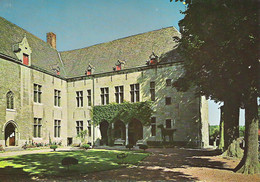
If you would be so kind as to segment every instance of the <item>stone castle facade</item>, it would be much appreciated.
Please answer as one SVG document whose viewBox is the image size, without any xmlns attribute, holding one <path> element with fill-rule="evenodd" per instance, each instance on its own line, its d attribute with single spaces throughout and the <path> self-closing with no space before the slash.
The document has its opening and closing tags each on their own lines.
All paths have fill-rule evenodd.
<svg viewBox="0 0 260 182">
<path fill-rule="evenodd" d="M 172 83 L 183 73 L 181 62 L 173 49 L 174 45 L 173 36 L 179 36 L 179 32 L 172 27 L 149 32 L 109 42 L 71 51 L 57 52 L 56 47 L 56 35 L 52 33 L 47 33 L 47 42 L 43 41 L 26 31 L 2 18 L 0 18 L 0 104 L 0 144 L 6 147 L 13 146 L 20 146 L 27 142 L 46 143 L 50 140 L 65 145 L 69 145 L 80 142 L 78 135 L 81 131 L 87 130 L 87 141 L 93 145 L 108 144 L 107 139 L 108 128 L 111 127 L 114 132 L 114 144 L 136 144 L 162 141 L 161 131 L 158 127 L 161 123 L 167 129 L 173 128 L 177 129 L 173 137 L 175 142 L 183 143 L 203 147 L 208 146 L 208 106 L 205 97 L 195 97 L 193 90 L 184 93 L 178 92 L 172 87 Z M 113 122 L 103 121 L 99 123 L 93 122 L 93 116 L 91 110 L 93 106 L 106 105 L 112 103 L 121 104 L 125 102 L 135 103 L 149 101 L 153 102 L 153 112 L 149 125 L 143 125 L 139 118 L 133 117 L 131 121 L 127 123 L 121 120 Z"/>
</svg>

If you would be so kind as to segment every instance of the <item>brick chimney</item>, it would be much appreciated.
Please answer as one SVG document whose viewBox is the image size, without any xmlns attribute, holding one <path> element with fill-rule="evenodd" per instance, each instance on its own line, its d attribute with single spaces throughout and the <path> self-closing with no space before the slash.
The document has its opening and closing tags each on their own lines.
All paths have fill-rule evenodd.
<svg viewBox="0 0 260 182">
<path fill-rule="evenodd" d="M 50 44 L 52 48 L 56 49 L 56 34 L 52 33 L 54 32 L 51 32 L 47 33 L 47 43 L 49 43 Z"/>
</svg>

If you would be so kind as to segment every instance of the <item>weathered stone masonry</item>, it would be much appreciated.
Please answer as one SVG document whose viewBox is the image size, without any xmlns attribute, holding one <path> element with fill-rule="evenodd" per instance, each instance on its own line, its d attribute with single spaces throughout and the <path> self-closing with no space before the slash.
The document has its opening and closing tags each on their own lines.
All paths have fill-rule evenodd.
<svg viewBox="0 0 260 182">
<path fill-rule="evenodd" d="M 47 34 L 47 44 L 4 19 L 0 19 L 7 26 L 13 26 L 15 33 L 5 32 L 5 26 L 1 27 L 0 32 L 10 37 L 5 41 L 6 44 L 0 43 L 0 89 L 0 144 L 6 147 L 13 145 L 21 146 L 26 142 L 37 142 L 48 143 L 50 139 L 53 141 L 60 142 L 64 145 L 81 142 L 77 137 L 77 128 L 88 130 L 87 140 L 92 144 L 104 144 L 104 135 L 101 130 L 101 124 L 92 123 L 91 112 L 91 107 L 97 105 L 102 105 L 102 88 L 108 88 L 109 103 L 116 102 L 116 89 L 123 88 L 123 100 L 131 102 L 132 85 L 139 84 L 139 102 L 151 100 L 151 82 L 153 82 L 155 93 L 154 110 L 155 126 L 163 125 L 178 129 L 174 135 L 174 141 L 204 147 L 208 145 L 208 113 L 207 102 L 204 97 L 195 98 L 193 90 L 183 93 L 177 92 L 173 87 L 167 86 L 167 82 L 176 80 L 183 72 L 180 62 L 171 53 L 172 42 L 168 40 L 170 36 L 163 39 L 166 34 L 176 34 L 176 30 L 171 27 L 169 28 L 142 34 L 82 49 L 79 54 L 78 50 L 58 53 L 56 49 L 56 35 L 52 33 Z M 152 125 L 146 126 L 132 125 L 141 128 L 138 135 L 131 130 L 132 122 L 123 125 L 118 122 L 111 125 L 116 129 L 121 128 L 116 133 L 118 144 L 136 143 L 151 141 L 162 141 L 160 129 L 155 127 L 155 132 L 152 137 Z M 161 37 L 157 42 L 157 49 L 153 44 L 154 50 L 159 56 L 171 54 L 170 59 L 158 59 L 158 63 L 154 65 L 147 65 L 146 61 L 152 53 L 151 49 L 143 46 L 139 47 L 132 43 L 137 40 L 152 40 Z M 14 109 L 8 109 L 6 94 L 11 91 L 14 96 Z M 120 45 L 127 59 L 126 61 L 119 61 L 124 56 L 120 55 L 117 60 L 113 58 L 117 55 L 115 47 Z M 102 60 L 108 49 L 113 56 L 105 64 Z M 82 107 L 77 105 L 77 99 L 81 99 L 78 93 L 82 94 L 83 103 Z M 40 93 L 41 102 L 35 102 L 35 92 Z M 23 63 L 24 56 L 28 56 L 28 66 Z M 59 97 L 60 106 L 55 106 L 55 100 Z M 35 85 L 39 85 L 41 90 L 35 90 Z M 61 94 L 55 96 L 55 90 Z M 146 42 L 147 47 L 153 46 Z M 159 41 L 166 41 L 160 45 Z M 92 71 L 87 72 L 90 66 Z M 122 67 L 117 65 L 122 62 Z M 88 104 L 90 98 L 91 106 Z M 161 45 L 168 45 L 167 48 Z M 79 63 L 81 68 L 77 68 Z M 11 47 L 16 45 L 15 49 Z"/>
</svg>

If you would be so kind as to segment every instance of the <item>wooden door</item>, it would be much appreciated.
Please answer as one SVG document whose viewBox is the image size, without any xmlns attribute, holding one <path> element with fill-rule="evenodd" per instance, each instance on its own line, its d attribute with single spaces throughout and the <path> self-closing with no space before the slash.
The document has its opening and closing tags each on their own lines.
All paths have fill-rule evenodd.
<svg viewBox="0 0 260 182">
<path fill-rule="evenodd" d="M 13 136 L 9 138 L 9 146 L 15 146 L 15 136 Z"/>
</svg>

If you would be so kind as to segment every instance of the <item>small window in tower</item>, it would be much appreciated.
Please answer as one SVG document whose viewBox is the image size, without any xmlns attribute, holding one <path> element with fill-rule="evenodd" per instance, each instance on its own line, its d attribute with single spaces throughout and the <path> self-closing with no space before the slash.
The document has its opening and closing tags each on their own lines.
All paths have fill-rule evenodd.
<svg viewBox="0 0 260 182">
<path fill-rule="evenodd" d="M 171 125 L 171 119 L 166 119 L 166 128 L 171 128 L 172 126 L 171 127 L 172 123 Z"/>
<path fill-rule="evenodd" d="M 171 86 L 172 85 L 171 81 L 172 83 L 172 79 L 166 79 L 166 86 Z"/>
<path fill-rule="evenodd" d="M 152 117 L 151 120 L 151 130 L 152 136 L 156 136 L 156 117 Z"/>
<path fill-rule="evenodd" d="M 171 97 L 166 97 L 165 99 L 166 105 L 171 105 Z"/>
</svg>

